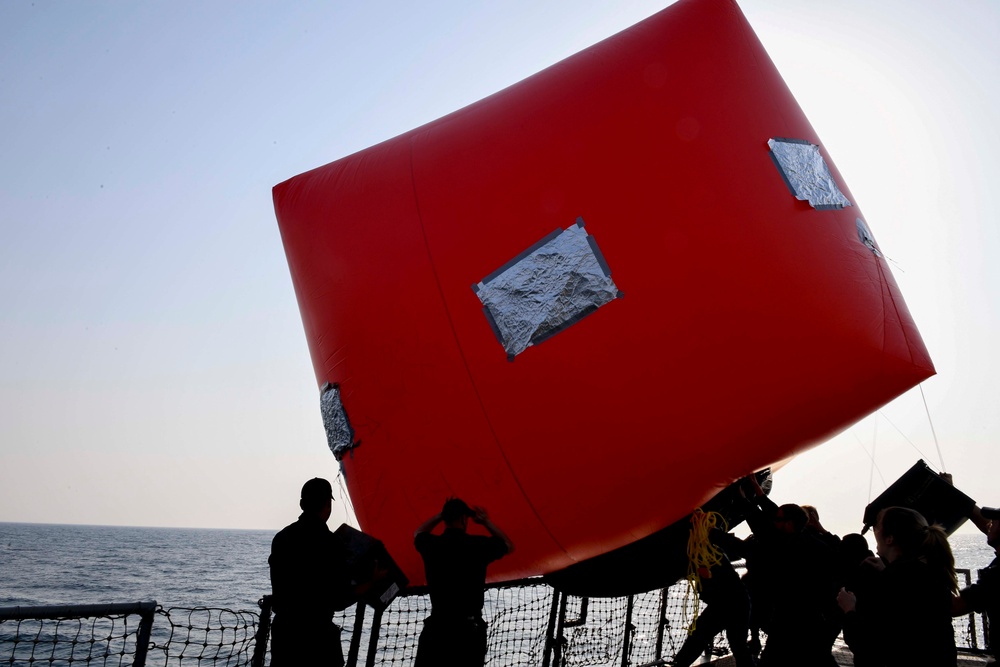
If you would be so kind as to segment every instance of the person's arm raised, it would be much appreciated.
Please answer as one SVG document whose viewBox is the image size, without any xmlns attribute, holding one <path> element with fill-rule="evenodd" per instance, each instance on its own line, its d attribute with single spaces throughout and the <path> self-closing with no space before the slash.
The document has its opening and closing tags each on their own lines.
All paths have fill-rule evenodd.
<svg viewBox="0 0 1000 667">
<path fill-rule="evenodd" d="M 473 508 L 474 514 L 473 521 L 484 526 L 491 535 L 500 539 L 504 542 L 507 548 L 507 554 L 513 553 L 515 546 L 508 536 L 491 521 L 485 509 L 477 506 Z"/>
</svg>

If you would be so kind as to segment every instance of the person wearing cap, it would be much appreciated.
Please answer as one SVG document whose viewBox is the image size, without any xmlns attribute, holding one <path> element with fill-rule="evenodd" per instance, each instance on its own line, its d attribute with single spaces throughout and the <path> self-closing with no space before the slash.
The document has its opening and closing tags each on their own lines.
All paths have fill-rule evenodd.
<svg viewBox="0 0 1000 667">
<path fill-rule="evenodd" d="M 994 656 L 989 664 L 995 664 L 995 656 L 1000 644 L 1000 508 L 975 507 L 971 519 L 987 536 L 987 544 L 993 547 L 998 556 L 984 569 L 980 571 L 977 583 L 962 589 L 952 603 L 952 616 L 964 615 L 974 611 L 987 613 L 989 633 L 989 650 Z"/>
<path fill-rule="evenodd" d="M 341 667 L 344 663 L 339 627 L 332 620 L 335 611 L 341 610 L 357 601 L 359 592 L 351 580 L 342 551 L 327 525 L 332 509 L 332 487 L 326 479 L 314 478 L 303 484 L 299 504 L 302 512 L 297 521 L 278 532 L 272 540 L 271 554 L 268 560 L 272 585 L 272 604 L 275 615 L 271 632 L 271 667 L 292 667 L 302 665 Z"/>
<path fill-rule="evenodd" d="M 484 508 L 471 508 L 459 498 L 451 498 L 445 502 L 442 510 L 418 527 L 414 536 L 415 547 L 423 558 L 431 603 L 431 615 L 426 619 L 419 639 L 415 667 L 435 667 L 446 664 L 452 667 L 480 666 L 484 664 L 487 647 L 487 626 L 481 615 L 483 605 L 487 565 L 514 551 L 513 542 L 490 520 Z M 490 536 L 467 534 L 468 519 L 486 528 Z M 443 521 L 445 528 L 441 535 L 432 534 L 433 529 Z"/>
</svg>

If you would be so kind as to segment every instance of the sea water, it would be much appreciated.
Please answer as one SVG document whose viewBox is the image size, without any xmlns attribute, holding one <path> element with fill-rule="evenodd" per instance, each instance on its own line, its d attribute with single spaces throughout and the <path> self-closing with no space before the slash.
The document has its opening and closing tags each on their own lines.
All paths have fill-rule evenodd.
<svg viewBox="0 0 1000 667">
<path fill-rule="evenodd" d="M 154 600 L 164 607 L 208 606 L 239 610 L 258 610 L 257 600 L 271 591 L 267 561 L 273 531 L 119 527 L 0 523 L 0 607 L 63 604 L 91 604 L 148 601 Z"/>
<path fill-rule="evenodd" d="M 274 531 L 205 529 L 111 527 L 65 525 L 0 523 L 0 607 L 63 604 L 94 604 L 156 600 L 162 607 L 218 607 L 237 610 L 258 610 L 257 601 L 270 590 L 267 560 Z M 972 569 L 972 581 L 976 580 L 975 570 L 985 567 L 995 557 L 982 534 L 963 531 L 950 539 L 958 568 Z"/>
</svg>

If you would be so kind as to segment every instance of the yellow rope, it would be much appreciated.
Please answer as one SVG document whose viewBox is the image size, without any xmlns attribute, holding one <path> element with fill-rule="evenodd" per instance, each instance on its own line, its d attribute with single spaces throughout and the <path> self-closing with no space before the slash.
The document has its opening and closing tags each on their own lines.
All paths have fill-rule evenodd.
<svg viewBox="0 0 1000 667">
<path fill-rule="evenodd" d="M 688 606 L 691 605 L 693 611 L 688 629 L 689 636 L 694 632 L 700 610 L 699 595 L 702 589 L 701 578 L 711 578 L 710 568 L 721 563 L 724 555 L 723 551 L 709 541 L 709 532 L 720 523 L 723 530 L 728 530 L 726 519 L 716 512 L 705 513 L 700 508 L 695 510 L 691 517 L 691 528 L 687 546 L 688 568 L 686 579 L 688 584 L 688 593 L 683 606 L 683 617 L 686 624 L 688 620 Z"/>
</svg>

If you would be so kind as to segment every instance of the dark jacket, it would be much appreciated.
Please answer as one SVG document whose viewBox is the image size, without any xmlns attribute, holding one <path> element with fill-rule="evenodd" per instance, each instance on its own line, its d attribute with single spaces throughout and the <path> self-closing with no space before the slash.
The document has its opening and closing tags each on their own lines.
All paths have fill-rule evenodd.
<svg viewBox="0 0 1000 667">
<path fill-rule="evenodd" d="M 313 516 L 303 513 L 296 522 L 281 530 L 272 540 L 271 554 L 268 560 L 272 584 L 273 606 L 276 616 L 329 620 L 336 611 L 344 609 L 357 601 L 342 550 L 325 522 Z"/>
<path fill-rule="evenodd" d="M 864 663 L 883 667 L 955 667 L 957 659 L 951 615 L 952 594 L 947 585 L 927 564 L 917 558 L 901 558 L 889 564 L 875 579 L 868 593 L 857 596 L 857 610 L 844 615 L 844 637 L 852 651 L 863 658 Z"/>
<path fill-rule="evenodd" d="M 448 528 L 439 536 L 427 532 L 418 534 L 415 538 L 415 547 L 423 558 L 431 602 L 432 616 L 444 616 L 479 617 L 484 601 L 484 588 L 488 564 L 507 554 L 507 544 L 500 538 L 491 536 L 469 535 L 460 529 Z"/>
<path fill-rule="evenodd" d="M 1000 558 L 996 558 L 986 568 L 980 571 L 978 582 L 962 590 L 960 594 L 970 610 L 980 612 L 984 612 L 988 615 L 989 629 L 989 651 L 995 655 L 1000 647 Z"/>
</svg>

